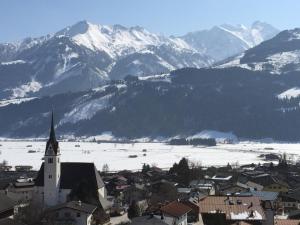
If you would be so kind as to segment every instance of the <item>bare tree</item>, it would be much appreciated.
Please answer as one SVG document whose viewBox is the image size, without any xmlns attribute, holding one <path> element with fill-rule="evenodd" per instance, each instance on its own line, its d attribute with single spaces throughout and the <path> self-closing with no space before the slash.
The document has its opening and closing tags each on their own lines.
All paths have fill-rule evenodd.
<svg viewBox="0 0 300 225">
<path fill-rule="evenodd" d="M 105 163 L 102 168 L 102 172 L 105 173 L 109 172 L 109 168 L 108 164 Z"/>
</svg>

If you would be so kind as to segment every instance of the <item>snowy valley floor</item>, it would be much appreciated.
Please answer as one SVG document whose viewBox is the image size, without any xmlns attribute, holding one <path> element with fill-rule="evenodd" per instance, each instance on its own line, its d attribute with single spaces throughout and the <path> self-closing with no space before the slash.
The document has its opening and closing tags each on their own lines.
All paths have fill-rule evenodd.
<svg viewBox="0 0 300 225">
<path fill-rule="evenodd" d="M 104 164 L 108 164 L 110 170 L 116 170 L 129 169 L 133 170 L 142 168 L 143 163 L 145 163 L 163 168 L 171 167 L 173 163 L 177 162 L 183 157 L 187 157 L 191 162 L 199 163 L 204 166 L 209 166 L 213 165 L 217 166 L 226 165 L 227 163 L 234 164 L 238 162 L 239 165 L 253 163 L 266 162 L 257 156 L 267 153 L 287 153 L 289 157 L 296 161 L 300 156 L 300 144 L 283 144 L 273 143 L 269 144 L 248 142 L 243 142 L 236 144 L 219 144 L 215 147 L 172 146 L 162 143 L 139 143 L 131 144 L 109 143 L 101 143 L 101 144 L 85 142 L 60 142 L 61 158 L 62 162 L 94 162 L 98 169 L 101 170 Z M 10 166 L 23 165 L 31 165 L 35 169 L 39 169 L 45 149 L 45 142 L 8 141 L 0 141 L 0 162 L 6 160 Z M 129 158 L 130 155 L 137 155 L 137 158 Z M 37 151 L 31 154 L 27 151 Z"/>
</svg>

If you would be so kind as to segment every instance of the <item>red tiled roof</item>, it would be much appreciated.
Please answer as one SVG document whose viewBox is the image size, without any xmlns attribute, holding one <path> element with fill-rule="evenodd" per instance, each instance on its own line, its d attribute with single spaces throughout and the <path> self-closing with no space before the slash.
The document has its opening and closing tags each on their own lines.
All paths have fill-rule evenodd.
<svg viewBox="0 0 300 225">
<path fill-rule="evenodd" d="M 188 206 L 182 203 L 175 201 L 172 202 L 162 207 L 161 210 L 164 213 L 175 217 L 179 217 L 191 211 L 192 209 Z"/>
<path fill-rule="evenodd" d="M 300 220 L 283 219 L 282 219 L 277 219 L 274 221 L 274 225 L 298 225 L 300 224 Z"/>
<path fill-rule="evenodd" d="M 260 204 L 260 199 L 257 197 L 243 197 L 215 196 L 209 196 L 199 201 L 198 205 L 200 209 L 200 213 L 224 213 L 227 220 L 264 220 L 265 216 L 264 212 Z"/>
<path fill-rule="evenodd" d="M 251 224 L 244 221 L 237 221 L 237 222 L 230 224 L 233 225 L 251 225 Z"/>
</svg>

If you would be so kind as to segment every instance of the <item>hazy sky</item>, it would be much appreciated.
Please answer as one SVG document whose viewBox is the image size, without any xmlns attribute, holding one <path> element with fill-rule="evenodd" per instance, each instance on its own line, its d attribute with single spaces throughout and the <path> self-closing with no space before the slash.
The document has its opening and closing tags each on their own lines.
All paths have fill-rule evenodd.
<svg viewBox="0 0 300 225">
<path fill-rule="evenodd" d="M 153 32 L 169 35 L 182 35 L 189 31 L 193 31 L 206 28 L 225 23 L 250 25 L 254 21 L 258 20 L 270 23 L 280 29 L 300 27 L 300 0 L 0 0 L 0 42 L 17 40 L 29 36 L 38 36 L 54 32 L 68 25 L 71 25 L 81 20 L 87 20 L 93 23 L 104 24 L 121 24 L 127 26 L 132 26 L 139 25 L 144 27 Z"/>
</svg>

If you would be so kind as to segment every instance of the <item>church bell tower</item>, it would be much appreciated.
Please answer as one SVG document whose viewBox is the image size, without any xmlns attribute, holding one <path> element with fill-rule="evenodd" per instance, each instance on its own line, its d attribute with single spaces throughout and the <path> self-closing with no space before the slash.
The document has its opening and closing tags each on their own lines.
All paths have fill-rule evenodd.
<svg viewBox="0 0 300 225">
<path fill-rule="evenodd" d="M 54 120 L 53 111 L 51 117 L 51 122 L 50 135 L 46 145 L 46 148 L 44 158 L 44 205 L 47 206 L 53 206 L 59 203 L 59 191 L 61 171 L 60 154 L 59 145 L 56 139 L 54 127 Z"/>
</svg>

